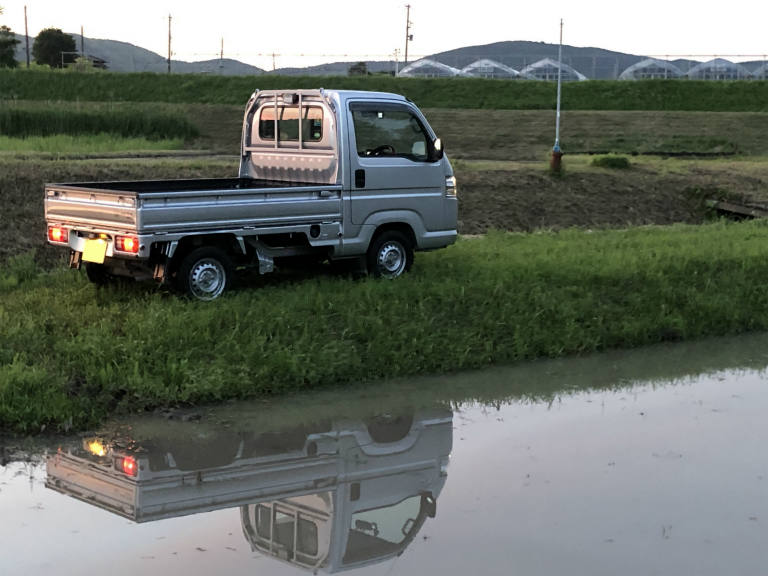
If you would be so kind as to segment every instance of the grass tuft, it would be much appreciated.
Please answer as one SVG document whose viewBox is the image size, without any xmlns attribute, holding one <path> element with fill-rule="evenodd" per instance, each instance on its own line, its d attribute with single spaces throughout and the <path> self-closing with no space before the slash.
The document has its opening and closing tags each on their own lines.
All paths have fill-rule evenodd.
<svg viewBox="0 0 768 576">
<path fill-rule="evenodd" d="M 600 156 L 592 159 L 591 164 L 597 167 L 612 169 L 628 169 L 631 167 L 631 163 L 627 157 L 621 156 L 608 155 L 606 156 Z"/>
</svg>

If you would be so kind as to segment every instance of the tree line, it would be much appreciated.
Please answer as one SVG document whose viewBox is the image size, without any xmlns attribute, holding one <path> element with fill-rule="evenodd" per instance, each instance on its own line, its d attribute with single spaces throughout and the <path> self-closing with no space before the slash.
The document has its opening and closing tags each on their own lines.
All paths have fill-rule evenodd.
<svg viewBox="0 0 768 576">
<path fill-rule="evenodd" d="M 36 63 L 42 65 L 47 65 L 53 68 L 60 68 L 75 61 L 76 44 L 74 39 L 60 29 L 54 28 L 49 28 L 41 31 L 35 39 L 32 49 L 32 55 Z M 15 57 L 16 46 L 20 43 L 11 28 L 6 25 L 0 25 L 0 68 L 18 68 L 18 62 Z M 0 16 L 5 11 L 0 5 Z"/>
</svg>

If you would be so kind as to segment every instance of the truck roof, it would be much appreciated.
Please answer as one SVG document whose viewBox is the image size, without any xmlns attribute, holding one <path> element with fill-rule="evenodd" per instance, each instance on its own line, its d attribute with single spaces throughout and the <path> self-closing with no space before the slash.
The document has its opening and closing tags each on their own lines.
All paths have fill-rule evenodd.
<svg viewBox="0 0 768 576">
<path fill-rule="evenodd" d="M 341 103 L 349 99 L 362 98 L 372 100 L 378 99 L 387 100 L 409 101 L 402 95 L 393 93 L 357 90 L 340 90 L 319 88 L 310 90 L 304 89 L 293 89 L 265 90 L 261 91 L 257 89 L 254 95 L 259 97 L 266 96 L 279 96 L 289 94 L 300 94 L 303 96 L 323 96 L 332 97 L 336 96 Z"/>
</svg>

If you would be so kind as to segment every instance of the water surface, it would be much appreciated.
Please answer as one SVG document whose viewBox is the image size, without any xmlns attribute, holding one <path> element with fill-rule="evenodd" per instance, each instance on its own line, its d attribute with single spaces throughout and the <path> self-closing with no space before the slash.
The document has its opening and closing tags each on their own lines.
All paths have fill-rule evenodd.
<svg viewBox="0 0 768 576">
<path fill-rule="evenodd" d="M 0 573 L 14 575 L 73 574 L 294 574 L 343 571 L 362 574 L 762 574 L 768 533 L 768 427 L 767 336 L 752 336 L 525 365 L 446 377 L 408 380 L 347 392 L 340 391 L 113 423 L 86 438 L 66 438 L 31 448 L 20 441 L 4 440 L 0 470 Z M 97 437 L 103 444 L 105 456 L 87 455 L 86 446 Z M 134 459 L 138 472 L 134 478 L 123 468 L 126 457 Z"/>
</svg>

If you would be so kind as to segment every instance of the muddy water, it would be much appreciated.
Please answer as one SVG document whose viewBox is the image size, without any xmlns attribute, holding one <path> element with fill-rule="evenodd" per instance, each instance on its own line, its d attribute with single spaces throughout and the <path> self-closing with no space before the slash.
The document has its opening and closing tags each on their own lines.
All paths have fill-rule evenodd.
<svg viewBox="0 0 768 576">
<path fill-rule="evenodd" d="M 65 438 L 32 448 L 20 440 L 3 442 L 0 470 L 0 574 L 294 574 L 348 570 L 361 574 L 763 574 L 768 540 L 768 371 L 768 336 L 755 336 L 544 363 L 446 377 L 404 381 L 352 393 L 337 392 L 113 423 L 87 438 Z"/>
</svg>

